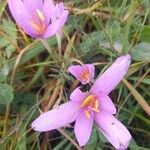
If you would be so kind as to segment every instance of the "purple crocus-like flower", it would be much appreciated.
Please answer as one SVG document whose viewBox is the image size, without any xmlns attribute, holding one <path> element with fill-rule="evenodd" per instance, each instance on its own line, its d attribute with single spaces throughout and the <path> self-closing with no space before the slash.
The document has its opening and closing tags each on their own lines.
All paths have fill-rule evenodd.
<svg viewBox="0 0 150 150">
<path fill-rule="evenodd" d="M 29 35 L 36 38 L 40 38 L 44 39 L 52 36 L 58 32 L 60 32 L 61 29 L 64 25 L 67 19 L 68 15 L 68 11 L 64 9 L 64 7 L 63 3 L 61 3 L 54 5 L 53 0 L 9 0 L 8 1 L 9 8 L 15 20 L 20 27 Z"/>
<path fill-rule="evenodd" d="M 93 80 L 95 72 L 95 67 L 91 64 L 84 64 L 82 65 L 73 65 L 68 68 L 68 72 L 75 76 L 82 84 L 86 84 Z"/>
<path fill-rule="evenodd" d="M 32 123 L 32 127 L 34 130 L 42 132 L 60 128 L 74 121 L 75 121 L 75 135 L 78 141 L 80 146 L 84 146 L 89 139 L 91 134 L 93 123 L 95 121 L 99 129 L 102 133 L 107 139 L 116 149 L 123 150 L 127 148 L 129 143 L 131 139 L 131 135 L 124 125 L 113 116 L 116 112 L 116 108 L 111 100 L 108 95 L 118 84 L 126 73 L 129 67 L 131 60 L 130 54 L 128 54 L 118 58 L 96 81 L 88 92 L 83 92 L 78 88 L 73 91 L 70 97 L 70 101 L 66 103 L 61 105 L 57 108 L 42 114 Z"/>
</svg>

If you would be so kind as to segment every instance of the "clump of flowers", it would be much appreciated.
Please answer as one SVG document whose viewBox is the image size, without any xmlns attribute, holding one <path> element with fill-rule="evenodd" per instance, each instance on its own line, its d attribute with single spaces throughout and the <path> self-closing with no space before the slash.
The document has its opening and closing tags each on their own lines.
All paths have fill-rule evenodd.
<svg viewBox="0 0 150 150">
<path fill-rule="evenodd" d="M 123 150 L 127 148 L 129 143 L 131 139 L 131 135 L 127 129 L 114 115 L 116 112 L 116 108 L 111 100 L 108 95 L 118 84 L 122 79 L 127 72 L 131 61 L 131 58 L 129 54 L 116 58 L 116 61 L 99 77 L 97 79 L 89 91 L 85 92 L 82 92 L 79 87 L 72 92 L 70 96 L 70 100 L 64 104 L 60 105 L 59 107 L 44 113 L 39 116 L 32 124 L 33 129 L 40 132 L 53 130 L 65 126 L 70 123 L 75 121 L 75 126 L 74 130 L 75 134 L 80 146 L 84 146 L 86 144 L 90 137 L 94 120 L 98 127 L 98 128 L 111 144 L 117 149 Z M 78 71 L 79 67 L 76 71 L 74 69 L 74 72 Z"/>
<path fill-rule="evenodd" d="M 68 11 L 64 9 L 64 5 L 63 3 L 59 3 L 55 5 L 54 6 L 53 0 L 36 0 L 36 3 L 35 0 L 8 0 L 8 2 L 9 8 L 17 24 L 29 35 L 35 38 L 39 38 L 44 39 L 52 36 L 60 32 L 61 29 L 64 25 L 67 19 L 68 15 Z"/>
</svg>

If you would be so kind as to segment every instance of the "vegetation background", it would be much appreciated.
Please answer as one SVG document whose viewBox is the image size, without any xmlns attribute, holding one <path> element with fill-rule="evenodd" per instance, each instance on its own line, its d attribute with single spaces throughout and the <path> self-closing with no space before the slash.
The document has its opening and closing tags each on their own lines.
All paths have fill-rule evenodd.
<svg viewBox="0 0 150 150">
<path fill-rule="evenodd" d="M 50 56 L 43 45 L 38 39 L 34 39 L 26 35 L 15 23 L 8 9 L 6 0 L 1 0 L 0 3 L 0 150 L 63 150 L 81 149 L 77 143 L 73 131 L 73 123 L 68 129 L 67 127 L 62 129 L 40 134 L 34 131 L 30 127 L 31 123 L 39 114 L 39 110 L 44 111 L 68 100 L 71 92 L 78 85 L 78 81 L 68 74 L 66 70 L 72 63 L 77 63 L 81 61 L 84 63 L 94 63 L 96 67 L 96 77 L 100 73 L 104 72 L 117 56 L 127 53 L 132 54 L 132 64 L 125 79 L 119 85 L 110 95 L 118 110 L 117 116 L 126 126 L 130 131 L 133 137 L 129 147 L 130 150 L 150 150 L 150 108 L 148 104 L 150 101 L 150 74 L 149 76 L 150 69 L 149 65 L 150 59 L 150 0 L 64 0 L 66 8 L 70 13 L 67 23 L 63 30 L 64 34 L 62 42 L 62 49 L 63 55 L 55 60 Z M 114 149 L 98 131 L 95 126 L 89 142 L 84 149 L 89 150 L 109 150 Z M 56 38 L 53 37 L 47 40 L 53 51 L 57 53 L 58 49 Z"/>
</svg>

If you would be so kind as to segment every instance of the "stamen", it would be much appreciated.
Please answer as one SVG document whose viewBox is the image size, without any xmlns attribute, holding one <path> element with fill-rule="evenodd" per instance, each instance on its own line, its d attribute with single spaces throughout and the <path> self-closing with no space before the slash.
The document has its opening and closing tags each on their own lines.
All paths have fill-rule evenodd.
<svg viewBox="0 0 150 150">
<path fill-rule="evenodd" d="M 34 22 L 35 21 L 30 21 L 31 26 L 38 32 L 40 31 L 39 25 Z"/>
<path fill-rule="evenodd" d="M 45 17 L 43 13 L 38 9 L 36 9 L 36 13 L 39 18 L 41 21 L 45 21 Z"/>
<path fill-rule="evenodd" d="M 88 96 L 81 104 L 80 107 L 82 108 L 87 105 L 90 101 L 94 100 L 94 96 L 92 95 Z"/>
<path fill-rule="evenodd" d="M 84 80 L 88 80 L 90 74 L 88 70 L 86 70 L 82 73 L 82 77 Z"/>
<path fill-rule="evenodd" d="M 91 116 L 91 111 L 98 113 L 100 111 L 99 106 L 99 100 L 94 97 L 96 96 L 93 95 L 88 96 L 82 103 L 81 102 L 80 108 L 84 108 L 84 111 L 87 118 L 90 118 Z"/>
<path fill-rule="evenodd" d="M 92 108 L 93 111 L 97 112 L 101 111 L 97 108 Z"/>
<path fill-rule="evenodd" d="M 34 22 L 36 21 L 32 20 L 31 19 L 30 24 L 34 30 L 35 29 L 39 34 L 43 34 L 43 33 L 45 30 L 45 25 L 43 24 L 44 25 L 40 25 Z"/>
<path fill-rule="evenodd" d="M 84 111 L 87 118 L 91 118 L 91 113 L 88 111 L 86 110 Z"/>
<path fill-rule="evenodd" d="M 96 98 L 95 102 L 95 106 L 94 106 L 97 110 L 99 106 L 99 102 Z"/>
</svg>

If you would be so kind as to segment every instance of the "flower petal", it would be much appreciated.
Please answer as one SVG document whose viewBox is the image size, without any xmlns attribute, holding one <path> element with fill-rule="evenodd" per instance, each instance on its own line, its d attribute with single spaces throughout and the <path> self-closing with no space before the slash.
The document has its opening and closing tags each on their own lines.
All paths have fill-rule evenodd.
<svg viewBox="0 0 150 150">
<path fill-rule="evenodd" d="M 79 87 L 77 88 L 72 92 L 70 96 L 70 100 L 74 101 L 75 102 L 79 102 L 79 103 L 83 101 L 88 95 L 88 92 L 83 92 L 79 89 L 81 88 Z"/>
<path fill-rule="evenodd" d="M 21 0 L 9 0 L 8 3 L 9 8 L 12 14 L 12 15 L 19 26 L 29 35 L 34 36 L 32 37 L 37 37 L 37 35 L 33 28 L 32 28 L 30 24 L 30 20 L 32 20 L 32 15 L 30 15 L 26 8 L 24 4 Z"/>
<path fill-rule="evenodd" d="M 36 10 L 37 9 L 42 10 L 43 4 L 43 0 L 36 0 L 36 3 L 35 0 L 23 0 L 23 1 L 25 5 L 28 10 L 29 12 L 30 10 L 30 13 L 34 14 Z"/>
<path fill-rule="evenodd" d="M 68 15 L 68 11 L 64 10 L 66 11 L 62 12 L 62 14 L 59 19 L 58 19 L 54 22 L 51 23 L 47 28 L 43 36 L 41 37 L 44 39 L 52 36 L 61 31 L 61 29 L 64 25 L 67 19 Z"/>
<path fill-rule="evenodd" d="M 80 146 L 84 146 L 88 141 L 90 137 L 92 129 L 93 123 L 93 117 L 89 118 L 88 119 L 82 110 L 81 112 L 77 118 L 75 124 L 75 130 L 74 128 L 75 132 L 75 135 L 78 141 Z"/>
<path fill-rule="evenodd" d="M 59 19 L 60 17 L 65 10 L 64 8 L 64 4 L 63 3 L 60 3 L 56 4 L 56 5 L 54 9 L 53 8 L 52 22 L 56 21 L 58 17 Z"/>
<path fill-rule="evenodd" d="M 12 15 L 18 24 L 20 24 L 19 21 L 20 21 L 18 17 L 21 13 L 23 10 L 23 13 L 25 8 L 23 2 L 20 0 L 8 0 L 8 5 L 10 10 L 12 14 Z M 20 8 L 22 9 L 17 9 Z"/>
<path fill-rule="evenodd" d="M 95 120 L 98 125 L 100 130 L 107 139 L 116 149 L 125 150 L 128 146 L 131 139 L 131 136 L 129 132 L 125 126 L 118 120 L 112 115 L 106 112 L 102 112 L 101 110 L 101 112 L 96 114 L 95 116 Z"/>
<path fill-rule="evenodd" d="M 36 119 L 33 121 L 32 126 L 32 127 L 34 130 L 42 132 L 43 131 L 47 131 L 60 128 L 61 127 L 65 126 L 70 123 L 74 121 L 75 121 L 76 118 L 80 110 L 79 105 L 80 104 L 71 101 L 69 102 L 68 102 L 59 106 L 59 107 L 49 111 L 42 114 Z"/>
<path fill-rule="evenodd" d="M 96 94 L 96 93 L 103 92 L 107 94 L 109 94 L 119 83 L 122 79 L 125 74 L 127 73 L 129 66 L 131 62 L 131 57 L 128 53 L 127 55 L 122 56 L 116 59 L 116 61 L 101 75 L 96 81 L 91 89 L 92 92 Z"/>
<path fill-rule="evenodd" d="M 91 64 L 83 64 L 82 66 L 80 65 L 73 65 L 68 68 L 68 72 L 75 76 L 82 84 L 86 84 L 90 82 L 92 79 L 93 81 L 95 69 L 93 65 Z"/>
<path fill-rule="evenodd" d="M 116 113 L 116 109 L 115 106 L 112 101 L 106 94 L 102 93 L 97 93 L 97 97 L 99 101 L 99 107 L 100 111 L 103 110 L 101 111 L 105 111 L 109 113 L 114 114 Z"/>
<path fill-rule="evenodd" d="M 95 67 L 91 64 L 87 64 L 86 66 L 88 69 L 90 73 L 90 81 L 92 81 L 94 77 L 95 73 Z"/>
<path fill-rule="evenodd" d="M 42 11 L 43 12 L 45 17 L 46 17 L 47 22 L 47 26 L 49 22 L 50 24 L 50 18 L 51 18 L 55 7 L 53 1 L 54 0 L 44 0 L 44 3 Z"/>
</svg>

